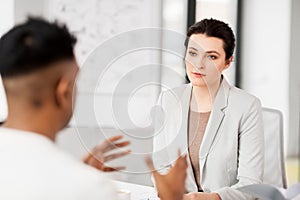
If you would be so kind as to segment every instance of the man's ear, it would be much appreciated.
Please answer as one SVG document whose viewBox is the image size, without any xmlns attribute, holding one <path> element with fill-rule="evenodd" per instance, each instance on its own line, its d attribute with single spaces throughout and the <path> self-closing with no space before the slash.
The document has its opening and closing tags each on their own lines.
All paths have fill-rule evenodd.
<svg viewBox="0 0 300 200">
<path fill-rule="evenodd" d="M 230 57 L 230 58 L 225 61 L 225 69 L 227 69 L 230 65 L 233 60 L 233 56 Z"/>
<path fill-rule="evenodd" d="M 71 88 L 70 90 L 71 85 L 70 80 L 69 80 L 66 78 L 60 78 L 58 82 L 55 89 L 55 98 L 56 104 L 59 108 L 60 107 L 64 106 L 70 103 L 69 98 L 73 98 L 71 96 Z"/>
</svg>

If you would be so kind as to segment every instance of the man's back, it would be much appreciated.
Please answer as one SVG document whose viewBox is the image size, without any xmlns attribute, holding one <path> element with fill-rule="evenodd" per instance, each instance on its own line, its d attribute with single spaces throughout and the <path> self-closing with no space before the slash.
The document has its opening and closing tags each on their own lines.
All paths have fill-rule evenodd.
<svg viewBox="0 0 300 200">
<path fill-rule="evenodd" d="M 0 199 L 28 199 L 32 200 L 43 199 L 61 199 L 65 200 L 72 199 L 115 199 L 114 189 L 102 173 L 90 167 L 85 165 L 66 153 L 56 147 L 52 141 L 45 137 L 39 134 L 11 129 L 4 128 L 0 128 Z"/>
</svg>

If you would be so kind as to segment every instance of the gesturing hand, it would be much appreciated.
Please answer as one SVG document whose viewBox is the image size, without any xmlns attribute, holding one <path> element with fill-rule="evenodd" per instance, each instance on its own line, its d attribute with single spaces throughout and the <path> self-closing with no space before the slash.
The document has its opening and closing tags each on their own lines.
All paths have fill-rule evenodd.
<svg viewBox="0 0 300 200">
<path fill-rule="evenodd" d="M 182 156 L 180 156 L 180 152 L 178 152 L 178 158 L 175 164 L 166 175 L 163 175 L 157 172 L 157 171 L 154 167 L 152 160 L 148 157 L 146 158 L 146 162 L 154 177 L 158 192 L 159 196 L 161 200 L 182 200 L 184 192 L 185 192 L 185 184 L 187 165 L 186 155 Z"/>
<path fill-rule="evenodd" d="M 115 153 L 107 155 L 105 154 L 108 152 L 119 148 L 128 146 L 131 142 L 127 141 L 117 143 L 117 142 L 124 137 L 120 135 L 118 135 L 116 136 L 111 137 L 103 142 L 99 145 L 93 148 L 91 152 L 86 155 L 83 159 L 84 163 L 85 163 L 98 169 L 105 172 L 110 172 L 124 169 L 126 168 L 122 166 L 114 167 L 110 167 L 105 165 L 105 162 L 127 155 L 131 152 L 130 150 L 119 152 L 121 153 Z"/>
<path fill-rule="evenodd" d="M 185 194 L 183 200 L 221 200 L 220 196 L 216 193 L 210 193 L 198 192 L 195 192 L 191 193 Z"/>
</svg>

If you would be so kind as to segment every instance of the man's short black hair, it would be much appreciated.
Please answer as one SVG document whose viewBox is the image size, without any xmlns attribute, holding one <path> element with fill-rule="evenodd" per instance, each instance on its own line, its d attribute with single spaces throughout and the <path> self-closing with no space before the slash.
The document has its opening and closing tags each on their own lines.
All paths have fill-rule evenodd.
<svg viewBox="0 0 300 200">
<path fill-rule="evenodd" d="M 67 59 L 73 59 L 74 57 L 73 49 L 77 39 L 70 33 L 65 25 L 61 25 L 56 22 L 51 23 L 41 18 L 29 17 L 25 23 L 16 26 L 0 38 L 0 72 L 3 78 L 8 77 L 26 74 L 46 67 L 55 62 Z"/>
</svg>

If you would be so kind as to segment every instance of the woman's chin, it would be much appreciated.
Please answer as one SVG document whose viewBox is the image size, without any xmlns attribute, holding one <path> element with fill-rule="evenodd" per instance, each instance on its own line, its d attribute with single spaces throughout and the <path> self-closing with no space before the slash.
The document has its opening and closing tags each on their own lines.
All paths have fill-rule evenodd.
<svg viewBox="0 0 300 200">
<path fill-rule="evenodd" d="M 204 80 L 200 79 L 202 80 L 194 80 L 191 82 L 193 87 L 206 87 L 207 85 L 207 84 Z"/>
</svg>

